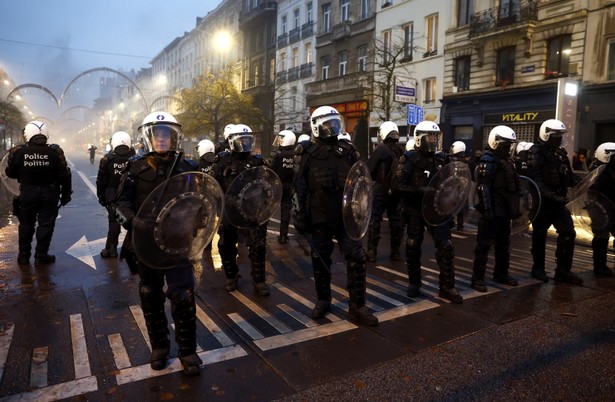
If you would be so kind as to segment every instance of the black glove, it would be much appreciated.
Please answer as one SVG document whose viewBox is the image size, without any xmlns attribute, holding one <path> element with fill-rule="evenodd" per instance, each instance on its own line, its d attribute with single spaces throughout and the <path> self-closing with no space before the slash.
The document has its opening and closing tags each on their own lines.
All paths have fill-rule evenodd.
<svg viewBox="0 0 615 402">
<path fill-rule="evenodd" d="M 68 204 L 71 200 L 71 196 L 69 195 L 62 195 L 60 200 L 61 206 L 64 206 Z"/>
<path fill-rule="evenodd" d="M 302 235 L 309 233 L 310 229 L 310 226 L 307 217 L 305 213 L 295 213 L 294 216 L 294 225 L 297 232 Z"/>
</svg>

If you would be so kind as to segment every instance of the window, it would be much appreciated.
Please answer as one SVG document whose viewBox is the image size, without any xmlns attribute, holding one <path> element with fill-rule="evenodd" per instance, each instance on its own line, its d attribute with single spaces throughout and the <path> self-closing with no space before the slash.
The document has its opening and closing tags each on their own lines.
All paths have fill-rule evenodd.
<svg viewBox="0 0 615 402">
<path fill-rule="evenodd" d="M 429 78 L 424 80 L 424 103 L 431 103 L 435 102 L 437 96 L 436 93 L 436 79 L 435 77 L 433 78 Z"/>
<path fill-rule="evenodd" d="M 455 78 L 454 85 L 457 89 L 457 91 L 464 91 L 469 90 L 470 78 L 470 56 L 463 56 L 455 59 L 455 72 L 454 70 Z"/>
<path fill-rule="evenodd" d="M 306 8 L 306 19 L 308 23 L 312 22 L 312 2 L 308 2 Z"/>
<path fill-rule="evenodd" d="M 426 52 L 425 57 L 430 56 L 437 54 L 438 40 L 438 14 L 430 16 L 426 18 L 425 24 L 426 28 L 426 37 L 427 41 L 426 46 Z"/>
<path fill-rule="evenodd" d="M 279 71 L 283 71 L 286 70 L 286 52 L 282 52 L 281 54 L 280 52 L 279 70 Z"/>
<path fill-rule="evenodd" d="M 329 78 L 330 59 L 329 56 L 323 56 L 321 59 L 321 70 L 322 80 L 325 80 Z"/>
<path fill-rule="evenodd" d="M 307 43 L 306 42 L 305 47 L 306 63 L 311 63 L 312 61 L 312 45 L 311 43 Z"/>
<path fill-rule="evenodd" d="M 569 73 L 569 65 L 571 50 L 571 35 L 563 35 L 550 40 L 548 44 L 547 67 L 545 73 L 545 78 L 555 78 L 561 76 L 567 76 Z"/>
<path fill-rule="evenodd" d="M 610 40 L 608 44 L 608 48 L 607 69 L 607 80 L 615 80 L 615 40 Z"/>
<path fill-rule="evenodd" d="M 274 57 L 270 59 L 269 64 L 269 83 L 271 83 L 275 82 L 276 61 L 275 58 L 275 57 Z"/>
<path fill-rule="evenodd" d="M 322 6 L 323 16 L 323 33 L 327 33 L 331 31 L 331 5 L 332 4 L 328 3 Z"/>
<path fill-rule="evenodd" d="M 385 30 L 387 31 L 383 31 L 383 45 L 382 54 L 383 62 L 385 65 L 390 61 L 391 57 L 391 44 L 392 40 L 391 35 L 391 30 Z"/>
<path fill-rule="evenodd" d="M 468 140 L 471 142 L 473 138 L 473 128 L 472 124 L 467 126 L 456 126 L 453 128 L 454 138 L 456 140 Z"/>
<path fill-rule="evenodd" d="M 499 6 L 499 19 L 504 20 L 516 20 L 520 10 L 520 0 L 501 0 Z"/>
<path fill-rule="evenodd" d="M 282 35 L 287 33 L 287 18 L 286 16 L 282 16 L 281 23 L 281 33 Z"/>
<path fill-rule="evenodd" d="M 370 0 L 361 0 L 360 15 L 360 19 L 362 20 L 366 19 L 370 17 Z"/>
<path fill-rule="evenodd" d="M 358 62 L 357 71 L 362 72 L 368 71 L 367 70 L 368 50 L 368 46 L 361 46 L 359 47 L 358 48 Z"/>
<path fill-rule="evenodd" d="M 412 60 L 413 50 L 413 41 L 414 37 L 413 24 L 412 22 L 403 26 L 404 36 L 404 45 L 403 60 Z"/>
<path fill-rule="evenodd" d="M 298 47 L 296 47 L 292 49 L 292 67 L 294 68 L 299 66 L 299 51 Z"/>
<path fill-rule="evenodd" d="M 299 13 L 299 9 L 295 9 L 294 11 L 293 22 L 293 28 L 295 29 L 300 27 L 300 20 Z"/>
<path fill-rule="evenodd" d="M 474 0 L 458 0 L 458 14 L 457 18 L 458 26 L 464 26 L 470 24 L 470 18 L 473 13 L 474 7 Z"/>
<path fill-rule="evenodd" d="M 343 76 L 346 75 L 347 59 L 347 51 L 343 51 L 338 54 L 339 66 L 339 76 Z"/>
<path fill-rule="evenodd" d="M 341 0 L 340 20 L 342 22 L 347 21 L 349 18 L 349 4 L 350 0 Z"/>
<path fill-rule="evenodd" d="M 497 51 L 496 70 L 496 86 L 504 86 L 509 85 L 514 83 L 515 57 L 515 48 L 513 45 L 508 47 L 504 47 Z"/>
</svg>

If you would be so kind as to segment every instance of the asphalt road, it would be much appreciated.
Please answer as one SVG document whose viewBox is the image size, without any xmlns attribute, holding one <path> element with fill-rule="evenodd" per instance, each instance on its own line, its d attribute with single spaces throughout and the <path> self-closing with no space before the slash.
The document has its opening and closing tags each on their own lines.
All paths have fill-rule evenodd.
<svg viewBox="0 0 615 402">
<path fill-rule="evenodd" d="M 464 231 L 454 231 L 458 287 L 465 298 L 463 305 L 453 305 L 437 297 L 437 269 L 432 242 L 427 235 L 423 250 L 423 296 L 413 299 L 405 296 L 407 277 L 404 263 L 388 260 L 386 224 L 377 261 L 368 266 L 368 304 L 380 319 L 378 328 L 357 327 L 346 320 L 345 263 L 336 250 L 333 271 L 334 306 L 331 315 L 316 321 L 309 318 L 315 297 L 307 241 L 294 235 L 286 246 L 276 242 L 279 223 L 275 215 L 269 226 L 267 271 L 272 295 L 265 298 L 256 295 L 250 282 L 246 247 L 240 247 L 240 290 L 226 293 L 216 254 L 203 260 L 194 272 L 197 282 L 198 342 L 204 363 L 200 377 L 185 378 L 176 359 L 161 373 L 148 369 L 149 349 L 138 301 L 138 279 L 130 274 L 124 262 L 99 258 L 106 236 L 106 212 L 98 204 L 92 189 L 98 165 L 90 165 L 86 154 L 68 155 L 73 169 L 74 194 L 72 203 L 61 209 L 51 249 L 58 261 L 50 266 L 20 268 L 16 264 L 17 225 L 8 218 L 0 231 L 0 400 L 253 400 L 323 401 L 394 400 L 613 400 L 615 385 L 611 360 L 615 347 L 615 279 L 596 279 L 591 271 L 591 251 L 586 235 L 577 239 L 574 270 L 586 280 L 583 286 L 540 284 L 529 276 L 531 261 L 528 236 L 515 236 L 512 242 L 511 273 L 521 280 L 515 288 L 488 282 L 489 293 L 474 292 L 469 286 L 476 229 L 469 224 Z M 554 273 L 554 238 L 548 242 L 548 272 Z"/>
</svg>

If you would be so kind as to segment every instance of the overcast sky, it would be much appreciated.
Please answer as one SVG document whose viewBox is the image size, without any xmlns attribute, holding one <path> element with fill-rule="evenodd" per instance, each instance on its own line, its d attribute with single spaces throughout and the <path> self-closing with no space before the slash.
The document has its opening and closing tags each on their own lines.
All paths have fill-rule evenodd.
<svg viewBox="0 0 615 402">
<path fill-rule="evenodd" d="M 43 85 L 56 93 L 60 92 L 71 79 L 81 72 L 98 67 L 128 70 L 149 67 L 149 61 L 173 40 L 196 27 L 196 18 L 204 16 L 219 4 L 220 0 L 178 0 L 173 2 L 166 0 L 2 0 L 0 8 L 0 66 L 9 73 L 16 85 L 31 83 Z"/>
</svg>

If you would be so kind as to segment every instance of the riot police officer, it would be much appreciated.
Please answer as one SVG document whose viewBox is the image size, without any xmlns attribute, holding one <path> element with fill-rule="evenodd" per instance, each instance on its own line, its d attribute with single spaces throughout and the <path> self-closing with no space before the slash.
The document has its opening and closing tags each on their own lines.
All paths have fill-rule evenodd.
<svg viewBox="0 0 615 402">
<path fill-rule="evenodd" d="M 450 160 L 453 162 L 461 162 L 468 165 L 468 160 L 465 155 L 466 151 L 466 146 L 464 142 L 460 141 L 456 141 L 451 145 L 450 152 Z M 456 222 L 457 230 L 464 230 L 465 216 L 465 211 L 468 206 L 467 201 L 456 217 Z M 450 227 L 455 227 L 455 223 L 454 219 L 451 219 Z"/>
<path fill-rule="evenodd" d="M 245 236 L 251 264 L 251 273 L 253 285 L 258 295 L 263 296 L 269 296 L 269 290 L 266 280 L 266 267 L 265 263 L 266 251 L 267 222 L 253 228 L 245 229 L 240 229 L 234 226 L 225 214 L 218 232 L 220 236 L 218 244 L 218 248 L 226 278 L 225 290 L 232 291 L 237 289 L 240 276 L 237 262 L 239 235 Z M 264 165 L 263 157 L 253 153 L 254 141 L 254 136 L 249 126 L 242 124 L 237 124 L 232 126 L 228 136 L 228 145 L 231 152 L 222 152 L 217 155 L 214 163 L 213 174 L 225 194 L 233 181 L 239 174 L 251 168 Z"/>
<path fill-rule="evenodd" d="M 194 276 L 192 263 L 187 259 L 179 261 L 176 267 L 166 270 L 153 268 L 138 260 L 132 241 L 133 219 L 148 195 L 171 176 L 198 169 L 195 162 L 183 159 L 183 154 L 179 152 L 182 135 L 181 126 L 172 114 L 160 111 L 147 114 L 140 129 L 145 141 L 146 152 L 143 156 L 137 155 L 129 163 L 121 180 L 117 202 L 112 205 L 119 221 L 128 231 L 123 243 L 120 257 L 126 260 L 132 272 L 139 275 L 139 294 L 152 350 L 150 361 L 151 369 L 162 370 L 167 366 L 170 349 L 168 325 L 165 309 L 165 295 L 171 302 L 171 312 L 175 325 L 175 339 L 178 345 L 179 357 L 184 373 L 189 376 L 198 375 L 202 361 L 196 352 L 196 308 L 194 292 Z M 167 287 L 164 292 L 165 280 Z"/>
<path fill-rule="evenodd" d="M 427 224 L 422 214 L 422 202 L 425 191 L 433 191 L 428 186 L 430 180 L 438 171 L 441 167 L 449 163 L 449 158 L 445 153 L 437 152 L 441 138 L 441 132 L 439 127 L 436 123 L 429 121 L 422 121 L 414 128 L 414 150 L 406 151 L 400 159 L 396 175 L 398 184 L 396 190 L 402 193 L 402 208 L 404 220 L 407 227 L 406 256 L 406 262 L 409 278 L 409 285 L 407 291 L 408 297 L 416 297 L 420 295 L 421 279 L 421 250 L 425 228 L 433 238 L 436 248 L 436 260 L 440 270 L 439 280 L 440 284 L 439 296 L 458 304 L 464 300 L 455 287 L 454 249 L 451 239 L 450 227 L 448 222 L 435 226 Z"/>
<path fill-rule="evenodd" d="M 367 163 L 374 185 L 372 211 L 368 230 L 367 251 L 366 256 L 368 261 L 376 261 L 377 252 L 383 216 L 386 210 L 389 223 L 390 233 L 390 259 L 396 261 L 400 259 L 400 246 L 402 235 L 401 200 L 398 194 L 392 192 L 391 186 L 399 158 L 404 153 L 404 149 L 399 143 L 399 129 L 393 121 L 385 121 L 380 125 L 378 132 L 379 144 L 368 158 Z"/>
<path fill-rule="evenodd" d="M 485 151 L 479 162 L 476 172 L 477 196 L 479 202 L 476 208 L 481 214 L 478 224 L 477 240 L 471 285 L 475 290 L 486 293 L 487 289 L 484 279 L 490 246 L 495 242 L 495 263 L 493 275 L 493 281 L 516 287 L 518 281 L 509 274 L 511 220 L 520 216 L 520 190 L 519 178 L 512 157 L 516 140 L 516 134 L 512 129 L 506 126 L 501 125 L 493 128 L 489 133 L 488 142 L 489 149 Z"/>
<path fill-rule="evenodd" d="M 563 136 L 567 131 L 564 123 L 556 119 L 549 119 L 542 123 L 539 132 L 539 142 L 535 144 L 529 149 L 527 163 L 529 176 L 537 185 L 540 191 L 542 201 L 540 209 L 532 224 L 532 242 L 531 251 L 533 259 L 533 264 L 531 273 L 532 277 L 547 283 L 549 279 L 545 271 L 545 258 L 548 229 L 552 224 L 558 232 L 556 251 L 556 271 L 554 277 L 556 281 L 582 285 L 583 280 L 571 272 L 576 234 L 570 211 L 566 208 L 568 188 L 574 186 L 576 181 L 566 151 L 561 145 Z"/>
<path fill-rule="evenodd" d="M 208 174 L 212 174 L 213 170 L 213 165 L 215 157 L 215 145 L 211 140 L 205 139 L 200 141 L 197 145 L 197 153 L 199 157 L 198 164 L 199 171 Z"/>
<path fill-rule="evenodd" d="M 35 265 L 42 265 L 55 262 L 55 256 L 48 254 L 54 230 L 59 207 L 58 202 L 63 206 L 70 202 L 72 191 L 72 179 L 70 169 L 67 165 L 63 150 L 57 144 L 47 144 L 49 133 L 47 125 L 39 121 L 31 121 L 25 126 L 23 133 L 26 143 L 10 149 L 6 171 L 6 175 L 10 178 L 16 179 L 20 184 L 20 195 L 15 199 L 14 212 L 19 219 L 18 240 L 19 244 L 18 265 L 28 265 L 31 255 L 32 239 L 36 232 Z"/>
<path fill-rule="evenodd" d="M 116 199 L 120 179 L 128 164 L 128 161 L 135 153 L 131 146 L 132 142 L 129 134 L 123 131 L 118 131 L 112 135 L 111 142 L 111 151 L 103 157 L 100 161 L 96 182 L 97 196 L 100 204 L 105 208 Z M 119 236 L 121 232 L 121 226 L 112 211 L 108 211 L 108 232 L 105 247 L 100 254 L 102 258 L 118 258 L 117 248 Z"/>
<path fill-rule="evenodd" d="M 224 127 L 223 134 L 223 139 L 218 142 L 215 146 L 215 154 L 217 155 L 221 152 L 226 151 L 230 151 L 229 146 L 228 138 L 230 134 L 233 130 L 234 124 L 228 124 Z"/>
<path fill-rule="evenodd" d="M 292 201 L 292 186 L 294 179 L 294 149 L 296 140 L 296 136 L 291 130 L 282 130 L 276 137 L 276 141 L 278 148 L 272 152 L 272 154 L 266 163 L 278 176 L 282 183 L 282 195 L 280 209 L 280 234 L 278 238 L 278 243 L 283 244 L 288 243 L 288 229 L 291 217 Z"/>
<path fill-rule="evenodd" d="M 351 168 L 358 159 L 358 154 L 351 143 L 338 140 L 338 135 L 344 132 L 342 118 L 337 110 L 328 106 L 320 106 L 312 114 L 310 120 L 314 142 L 304 142 L 297 146 L 296 152 L 298 167 L 295 181 L 296 203 L 294 207 L 295 228 L 301 234 L 311 233 L 312 245 L 313 249 L 311 255 L 316 291 L 318 299 L 312 312 L 312 319 L 323 318 L 330 308 L 331 296 L 331 256 L 334 248 L 333 237 L 337 239 L 341 251 L 347 261 L 347 288 L 349 292 L 349 321 L 363 325 L 374 326 L 378 324 L 378 320 L 369 310 L 366 305 L 366 260 L 361 242 L 350 238 L 343 223 L 342 210 L 343 192 L 346 178 Z"/>
<path fill-rule="evenodd" d="M 595 163 L 592 164 L 592 170 L 603 164 L 607 164 L 604 170 L 597 178 L 590 189 L 598 191 L 606 196 L 611 203 L 615 205 L 615 156 L 615 142 L 605 142 L 597 147 L 595 154 Z M 609 236 L 615 236 L 615 217 L 610 217 L 610 227 L 606 227 L 602 229 L 596 229 L 592 228 L 594 236 L 592 240 L 593 262 L 593 271 L 596 276 L 611 277 L 614 275 L 612 270 L 607 266 L 607 255 Z M 615 240 L 612 247 L 615 249 Z"/>
</svg>

